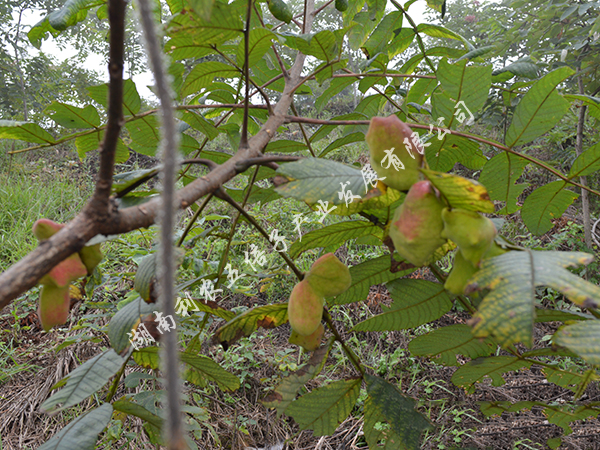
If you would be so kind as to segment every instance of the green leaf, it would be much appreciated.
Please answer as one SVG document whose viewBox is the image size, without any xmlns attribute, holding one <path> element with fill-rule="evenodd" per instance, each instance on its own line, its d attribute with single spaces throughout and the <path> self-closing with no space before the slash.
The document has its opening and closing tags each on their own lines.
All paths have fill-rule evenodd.
<svg viewBox="0 0 600 450">
<path fill-rule="evenodd" d="M 589 175 L 594 173 L 600 171 L 600 142 L 588 149 L 577 157 L 574 162 L 569 173 L 569 178 L 571 179 L 575 177 Z"/>
<path fill-rule="evenodd" d="M 289 256 L 294 259 L 307 250 L 320 247 L 326 247 L 352 239 L 368 235 L 374 235 L 383 238 L 381 229 L 370 222 L 362 220 L 352 220 L 337 223 L 321 228 L 312 231 L 302 236 L 302 240 L 295 241 L 289 249 Z"/>
<path fill-rule="evenodd" d="M 473 336 L 470 326 L 462 324 L 457 324 L 437 329 L 414 339 L 409 344 L 409 349 L 414 356 L 428 356 L 433 357 L 434 362 L 447 366 L 454 366 L 458 365 L 456 355 L 460 354 L 471 359 L 483 356 L 488 356 L 494 352 L 496 347 L 493 341 L 488 338 L 482 340 Z"/>
<path fill-rule="evenodd" d="M 54 114 L 47 114 L 58 124 L 67 128 L 95 128 L 100 126 L 100 118 L 98 112 L 92 105 L 88 105 L 83 108 L 77 107 L 63 103 L 57 102 L 53 102 L 43 111 L 55 111 Z"/>
<path fill-rule="evenodd" d="M 385 12 L 386 4 L 386 0 L 367 0 L 367 4 L 369 16 L 370 21 L 375 21 L 375 18 L 380 19 Z"/>
<path fill-rule="evenodd" d="M 512 251 L 499 256 L 483 260 L 482 267 L 472 278 L 467 290 L 490 288 L 491 292 L 485 297 L 473 319 L 475 324 L 473 332 L 476 337 L 493 336 L 502 347 L 521 341 L 530 348 L 532 344 L 532 331 L 534 318 L 535 288 L 539 286 L 547 286 L 561 292 L 574 303 L 588 307 L 595 307 L 600 296 L 600 287 L 585 281 L 565 268 L 591 263 L 593 256 L 578 252 L 530 251 Z"/>
<path fill-rule="evenodd" d="M 375 29 L 363 45 L 362 50 L 366 52 L 367 58 L 373 57 L 376 54 L 386 50 L 389 42 L 391 38 L 395 37 L 395 31 L 402 29 L 403 15 L 400 11 L 392 11 L 384 16 Z"/>
<path fill-rule="evenodd" d="M 287 44 L 291 47 L 298 50 L 304 54 L 316 57 L 318 59 L 329 62 L 336 57 L 340 50 L 340 46 L 333 31 L 328 30 L 324 30 L 315 34 L 295 35 L 285 34 Z"/>
<path fill-rule="evenodd" d="M 566 348 L 577 354 L 587 362 L 593 365 L 600 365 L 600 322 L 596 321 L 586 321 L 562 327 L 556 332 L 553 338 L 553 343 Z"/>
<path fill-rule="evenodd" d="M 465 60 L 471 60 L 479 57 L 483 55 L 488 53 L 496 48 L 496 46 L 494 45 L 490 45 L 488 46 L 484 46 L 470 51 L 465 54 L 456 60 L 455 62 L 458 62 L 464 59 Z"/>
<path fill-rule="evenodd" d="M 269 152 L 284 153 L 290 153 L 304 151 L 309 149 L 303 142 L 281 139 L 282 140 L 271 141 L 266 147 L 264 151 L 265 153 Z"/>
<path fill-rule="evenodd" d="M 446 0 L 427 0 L 426 2 L 429 7 L 439 12 L 442 12 L 443 6 L 446 2 Z"/>
<path fill-rule="evenodd" d="M 198 311 L 199 311 L 211 314 L 221 318 L 227 321 L 232 320 L 236 315 L 234 312 L 224 308 L 219 305 L 215 302 L 210 300 L 204 299 L 197 299 L 191 298 L 192 301 Z"/>
<path fill-rule="evenodd" d="M 212 12 L 214 6 L 215 0 L 185 0 L 185 4 L 186 3 L 191 6 L 192 10 L 201 17 L 202 21 L 209 22 L 211 18 Z"/>
<path fill-rule="evenodd" d="M 511 73 L 514 75 L 532 79 L 538 78 L 538 66 L 533 62 L 529 56 L 526 56 L 502 68 L 495 70 L 492 75 L 495 77 L 503 73 Z M 513 77 L 509 77 L 509 79 Z"/>
<path fill-rule="evenodd" d="M 99 130 L 99 131 L 77 137 L 75 140 L 75 144 L 80 160 L 84 159 L 87 153 L 91 151 L 99 150 L 104 137 L 104 130 Z M 129 148 L 125 145 L 121 139 L 118 139 L 117 144 L 115 158 L 115 163 L 124 163 L 129 157 Z"/>
<path fill-rule="evenodd" d="M 456 386 L 470 387 L 477 382 L 481 382 L 487 377 L 491 378 L 493 386 L 502 386 L 505 382 L 502 376 L 504 373 L 515 371 L 524 367 L 529 368 L 533 362 L 521 360 L 519 358 L 511 356 L 494 356 L 496 357 L 478 358 L 464 364 L 456 370 L 451 379 Z"/>
<path fill-rule="evenodd" d="M 316 389 L 294 401 L 286 408 L 285 413 L 293 418 L 298 424 L 301 430 L 312 429 L 314 436 L 330 435 L 334 433 L 339 424 L 348 417 L 358 398 L 362 377 L 337 381 Z"/>
<path fill-rule="evenodd" d="M 76 418 L 67 425 L 59 432 L 38 448 L 38 450 L 92 450 L 95 448 L 99 433 L 104 429 L 112 417 L 113 407 L 109 403 L 105 403 L 100 406 Z"/>
<path fill-rule="evenodd" d="M 536 308 L 536 323 L 541 322 L 547 322 L 562 321 L 562 322 L 578 320 L 589 320 L 594 319 L 592 315 L 576 311 L 571 311 L 550 309 Z"/>
<path fill-rule="evenodd" d="M 437 172 L 430 170 L 422 169 L 421 171 L 442 194 L 452 208 L 459 208 L 472 211 L 477 211 L 487 213 L 493 213 L 495 210 L 494 205 L 491 201 L 486 188 L 481 184 L 476 181 L 452 174 Z"/>
<path fill-rule="evenodd" d="M 211 85 L 215 77 L 224 78 L 237 78 L 239 74 L 238 70 L 231 66 L 221 62 L 215 61 L 208 61 L 196 65 L 191 71 L 186 78 L 182 88 L 182 96 L 184 97 L 198 92 L 202 89 Z"/>
<path fill-rule="evenodd" d="M 295 372 L 284 378 L 274 390 L 268 394 L 266 398 L 261 402 L 266 408 L 276 408 L 278 417 L 283 413 L 290 404 L 294 401 L 299 390 L 310 380 L 316 377 L 322 370 L 326 362 L 334 341 L 331 337 L 327 343 L 314 351 L 307 362 Z"/>
<path fill-rule="evenodd" d="M 467 66 L 467 61 L 450 64 L 445 58 L 440 61 L 436 75 L 440 85 L 432 95 L 433 117 L 445 117 L 444 123 L 450 126 L 459 122 L 461 112 L 465 114 L 467 121 L 472 121 L 475 113 L 482 108 L 487 100 L 491 84 L 491 65 L 479 66 Z"/>
<path fill-rule="evenodd" d="M 523 221 L 531 233 L 537 235 L 541 235 L 553 228 L 552 219 L 559 219 L 565 211 L 579 195 L 579 194 L 564 188 L 567 186 L 566 182 L 558 180 L 539 187 L 528 196 L 523 204 L 521 215 Z"/>
<path fill-rule="evenodd" d="M 309 139 L 311 143 L 316 142 L 319 140 L 330 136 L 332 131 L 340 125 L 322 125 Z M 346 114 L 334 117 L 330 120 L 365 120 L 367 119 L 366 115 L 357 113 Z"/>
<path fill-rule="evenodd" d="M 325 107 L 330 100 L 335 96 L 341 92 L 347 87 L 353 84 L 356 80 L 352 78 L 348 77 L 343 77 L 341 78 L 336 78 L 332 79 L 329 85 L 321 95 L 316 99 L 315 103 L 315 107 L 318 113 L 322 112 Z"/>
<path fill-rule="evenodd" d="M 520 209 L 515 202 L 529 184 L 516 184 L 528 162 L 528 161 L 513 154 L 502 152 L 495 156 L 487 162 L 483 169 L 479 180 L 488 190 L 491 199 L 505 202 L 505 206 L 500 210 L 495 213 L 499 214 L 512 214 Z"/>
<path fill-rule="evenodd" d="M 123 100 L 124 114 L 135 115 L 141 109 L 141 100 L 135 84 L 131 79 L 128 79 L 123 81 Z M 91 98 L 98 103 L 106 108 L 108 107 L 108 83 L 89 87 L 87 89 Z"/>
<path fill-rule="evenodd" d="M 448 134 L 441 139 L 439 137 L 444 132 L 438 132 L 438 138 L 428 141 L 432 144 L 425 148 L 425 156 L 430 169 L 442 172 L 450 171 L 454 166 L 458 162 L 469 168 L 474 170 L 481 169 L 487 161 L 480 148 L 479 143 L 463 136 L 454 135 Z"/>
<path fill-rule="evenodd" d="M 238 377 L 225 370 L 218 364 L 210 358 L 200 355 L 194 355 L 183 351 L 180 355 L 181 361 L 189 366 L 190 372 L 187 373 L 186 379 L 198 385 L 197 376 L 204 380 L 214 382 L 223 390 L 232 391 L 237 390 L 240 386 L 240 381 Z"/>
<path fill-rule="evenodd" d="M 534 406 L 545 406 L 545 404 L 541 402 L 531 401 L 523 401 L 517 402 L 513 404 L 508 401 L 492 402 L 483 401 L 479 403 L 481 411 L 486 417 L 490 417 L 494 415 L 500 415 L 504 412 L 517 412 L 526 409 L 530 409 Z"/>
<path fill-rule="evenodd" d="M 383 313 L 363 321 L 354 326 L 353 331 L 389 331 L 413 328 L 437 319 L 450 310 L 452 306 L 452 302 L 441 284 L 424 280 L 410 279 L 400 279 L 387 284 L 387 288 L 393 300 L 391 307 L 382 306 Z"/>
<path fill-rule="evenodd" d="M 562 427 L 565 433 L 568 434 L 572 432 L 570 425 L 570 422 L 581 421 L 590 417 L 595 418 L 600 413 L 600 409 L 585 405 L 575 407 L 569 406 L 547 406 L 544 412 L 549 422 Z"/>
<path fill-rule="evenodd" d="M 129 303 L 115 314 L 108 325 L 108 336 L 112 347 L 118 354 L 130 345 L 127 333 L 131 333 L 131 330 L 141 321 L 143 317 L 151 313 L 156 309 L 156 305 L 146 303 L 139 297 Z"/>
<path fill-rule="evenodd" d="M 194 129 L 202 133 L 211 140 L 216 138 L 219 134 L 219 132 L 212 122 L 206 119 L 200 114 L 188 111 L 182 115 L 182 120 L 189 125 Z"/>
<path fill-rule="evenodd" d="M 276 35 L 272 32 L 264 28 L 256 28 L 250 30 L 249 47 L 249 55 L 248 60 L 250 68 L 254 66 L 258 61 L 262 59 L 265 54 L 271 47 L 272 41 L 276 39 Z M 245 64 L 245 46 L 243 38 L 237 48 L 236 59 L 237 65 L 241 68 L 243 68 Z"/>
<path fill-rule="evenodd" d="M 464 37 L 457 33 L 449 29 L 439 25 L 420 23 L 422 24 L 417 25 L 417 32 L 422 33 L 435 38 L 446 38 L 461 41 L 465 47 L 469 50 L 473 50 L 474 49 L 473 45 L 468 42 Z"/>
<path fill-rule="evenodd" d="M 393 450 L 398 449 L 420 449 L 420 437 L 423 431 L 433 428 L 424 416 L 415 410 L 415 401 L 405 396 L 393 385 L 381 378 L 365 374 L 368 396 L 364 408 L 364 432 L 366 441 L 371 449 Z M 380 426 L 384 423 L 390 427 Z"/>
<path fill-rule="evenodd" d="M 356 132 L 347 135 L 335 140 L 324 149 L 318 156 L 320 159 L 332 151 L 342 146 L 358 142 L 361 142 L 365 140 L 365 135 L 361 132 Z"/>
<path fill-rule="evenodd" d="M 135 362 L 142 367 L 155 370 L 159 369 L 159 365 L 160 361 L 159 356 L 159 348 L 155 346 L 150 346 L 148 347 L 144 347 L 134 351 L 132 355 Z"/>
<path fill-rule="evenodd" d="M 281 325 L 287 322 L 287 303 L 280 303 L 256 307 L 245 312 L 239 315 L 214 332 L 214 340 L 222 345 L 226 349 L 232 344 L 241 338 L 249 336 L 259 327 L 266 328 L 273 328 Z"/>
<path fill-rule="evenodd" d="M 52 136 L 38 125 L 34 123 L 22 122 L 6 120 L 0 120 L 0 139 L 14 139 L 21 140 L 26 142 L 42 144 L 47 143 L 52 144 L 55 142 Z"/>
<path fill-rule="evenodd" d="M 133 150 L 139 153 L 150 156 L 154 156 L 159 145 L 160 141 L 160 127 L 156 116 L 150 115 L 152 116 L 145 116 L 130 122 L 126 126 L 132 140 L 130 145 Z"/>
<path fill-rule="evenodd" d="M 532 86 L 516 107 L 512 122 L 506 134 L 506 145 L 512 147 L 527 143 L 540 136 L 554 127 L 565 114 L 569 107 L 569 102 L 556 92 L 557 85 L 575 73 L 572 68 L 566 67 L 561 67 L 547 74 Z"/>
<path fill-rule="evenodd" d="M 56 30 L 64 30 L 82 20 L 86 17 L 87 11 L 93 4 L 98 2 L 95 0 L 67 0 L 62 8 L 53 12 L 48 15 L 49 24 Z M 78 13 L 84 11 L 83 17 Z"/>
<path fill-rule="evenodd" d="M 122 357 L 117 354 L 112 348 L 85 362 L 70 373 L 62 380 L 67 380 L 65 387 L 48 399 L 41 405 L 41 409 L 47 412 L 56 412 L 61 411 L 80 402 L 94 393 L 107 383 L 112 376 L 118 371 L 125 361 Z M 56 407 L 61 402 L 62 406 Z"/>
<path fill-rule="evenodd" d="M 150 424 L 158 428 L 159 430 L 162 429 L 163 419 L 157 415 L 145 408 L 141 405 L 130 400 L 131 399 L 122 398 L 113 403 L 114 409 L 123 413 L 137 417 Z"/>
<path fill-rule="evenodd" d="M 144 182 L 156 176 L 162 168 L 162 166 L 158 166 L 148 169 L 143 169 L 120 173 L 113 176 L 113 183 L 112 187 L 113 193 L 119 193 L 125 190 L 130 190 Z"/>
<path fill-rule="evenodd" d="M 586 371 L 582 374 L 570 371 L 566 371 L 562 370 L 557 367 L 544 367 L 542 370 L 548 382 L 554 383 L 575 393 L 575 398 L 578 399 L 584 392 L 589 384 L 600 379 L 600 376 L 596 374 L 594 370 L 592 369 Z"/>
<path fill-rule="evenodd" d="M 416 268 L 412 268 L 396 272 L 391 272 L 391 255 L 384 255 L 350 267 L 350 271 L 352 283 L 348 290 L 334 299 L 328 301 L 329 305 L 336 304 L 341 305 L 361 301 L 367 298 L 371 286 L 379 285 L 404 276 L 416 270 Z"/>
</svg>

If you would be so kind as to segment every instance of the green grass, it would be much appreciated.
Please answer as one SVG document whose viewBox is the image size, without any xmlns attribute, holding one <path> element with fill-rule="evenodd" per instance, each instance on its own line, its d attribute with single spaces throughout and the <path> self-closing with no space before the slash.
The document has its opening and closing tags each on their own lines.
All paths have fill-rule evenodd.
<svg viewBox="0 0 600 450">
<path fill-rule="evenodd" d="M 39 171 L 28 173 L 23 170 L 16 171 L 14 167 L 12 173 L 0 172 L 0 271 L 4 271 L 11 265 L 23 257 L 36 246 L 37 242 L 31 231 L 34 223 L 37 219 L 46 218 L 62 223 L 72 219 L 83 206 L 91 191 L 91 185 L 54 170 L 50 174 Z"/>
</svg>

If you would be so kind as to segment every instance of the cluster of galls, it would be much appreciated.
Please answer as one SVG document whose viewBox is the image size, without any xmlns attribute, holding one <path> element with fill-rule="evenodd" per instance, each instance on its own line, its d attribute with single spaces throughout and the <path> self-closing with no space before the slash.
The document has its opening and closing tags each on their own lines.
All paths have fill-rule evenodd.
<svg viewBox="0 0 600 450">
<path fill-rule="evenodd" d="M 404 165 L 406 170 L 397 171 L 383 168 L 381 164 L 385 151 L 391 148 L 404 149 L 404 143 L 413 131 L 394 115 L 386 118 L 373 118 L 366 138 L 370 151 L 371 165 L 379 177 L 386 177 L 383 183 L 397 190 L 409 190 L 405 200 L 396 210 L 389 226 L 389 235 L 393 242 L 395 249 L 402 258 L 416 266 L 422 266 L 434 261 L 437 250 L 450 239 L 458 246 L 454 261 L 454 266 L 444 286 L 447 290 L 457 295 L 462 294 L 468 281 L 480 267 L 483 259 L 500 255 L 505 251 L 494 242 L 497 232 L 495 225 L 490 219 L 474 211 L 452 208 L 445 204 L 438 190 L 427 180 L 419 181 L 419 170 L 425 163 L 422 154 L 424 149 L 411 148 L 395 152 Z"/>
<path fill-rule="evenodd" d="M 429 264 L 443 255 L 443 248 L 449 239 L 459 247 L 455 255 L 453 268 L 445 283 L 445 289 L 457 295 L 463 294 L 468 281 L 479 269 L 484 259 L 500 255 L 505 252 L 495 241 L 497 231 L 493 221 L 477 212 L 450 207 L 430 181 L 421 179 L 420 168 L 424 167 L 423 149 L 418 141 L 411 139 L 412 131 L 409 126 L 393 115 L 387 118 L 377 117 L 372 119 L 366 139 L 370 152 L 370 165 L 387 186 L 400 191 L 408 191 L 404 202 L 397 208 L 387 230 L 398 254 L 406 261 L 418 267 Z M 351 280 L 348 268 L 330 253 L 316 260 L 303 281 L 297 284 L 291 294 L 288 306 L 288 315 L 292 330 L 291 342 L 311 351 L 319 347 L 323 333 L 322 318 L 324 297 L 340 295 L 350 286 Z M 390 157 L 390 150 L 400 159 L 404 168 L 399 171 L 385 159 Z"/>
</svg>

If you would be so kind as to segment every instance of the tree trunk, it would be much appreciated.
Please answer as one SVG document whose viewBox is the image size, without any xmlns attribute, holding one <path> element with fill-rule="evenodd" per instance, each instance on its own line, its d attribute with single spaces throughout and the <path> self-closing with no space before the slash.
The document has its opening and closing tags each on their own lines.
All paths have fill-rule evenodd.
<svg viewBox="0 0 600 450">
<path fill-rule="evenodd" d="M 582 189 L 581 194 L 584 228 L 585 245 L 592 249 L 591 224 L 588 191 Z M 575 148 L 578 157 L 583 151 L 583 136 L 587 106 L 585 105 L 581 105 L 579 112 L 577 127 L 576 143 Z M 584 93 L 584 85 L 580 74 L 578 77 L 578 84 L 579 92 L 582 96 Z M 580 182 L 582 185 L 587 186 L 587 177 L 581 175 Z"/>
</svg>

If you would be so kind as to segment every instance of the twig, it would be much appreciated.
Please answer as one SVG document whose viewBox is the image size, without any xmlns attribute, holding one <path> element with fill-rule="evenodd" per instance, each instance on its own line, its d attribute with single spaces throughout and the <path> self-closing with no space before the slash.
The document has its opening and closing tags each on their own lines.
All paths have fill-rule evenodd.
<svg viewBox="0 0 600 450">
<path fill-rule="evenodd" d="M 323 318 L 328 326 L 332 332 L 336 340 L 341 344 L 342 348 L 352 363 L 362 376 L 364 377 L 365 371 L 361 364 L 359 359 L 355 353 L 349 348 L 339 333 L 333 322 L 330 314 L 327 309 L 324 309 L 323 314 Z"/>
<path fill-rule="evenodd" d="M 181 247 L 185 239 L 189 232 L 193 227 L 195 223 L 199 216 L 212 198 L 213 194 L 212 193 L 207 195 L 202 203 L 198 208 L 198 209 L 194 214 L 190 221 L 187 225 L 185 229 L 177 243 L 177 247 Z"/>
<path fill-rule="evenodd" d="M 174 301 L 174 254 L 172 238 L 173 234 L 175 210 L 175 181 L 178 164 L 178 156 L 177 151 L 179 134 L 176 127 L 171 92 L 168 83 L 161 50 L 156 33 L 152 10 L 148 0 L 139 0 L 139 12 L 140 20 L 145 37 L 149 60 L 153 73 L 158 97 L 160 101 L 162 116 L 162 130 L 161 134 L 163 157 L 163 191 L 161 197 L 160 237 L 159 258 L 160 264 L 158 272 L 160 299 L 163 313 L 168 317 L 176 317 Z M 179 353 L 176 332 L 168 332 L 164 337 L 164 345 L 162 353 L 162 368 L 165 374 L 166 401 L 167 417 L 165 421 L 166 441 L 168 450 L 183 450 L 188 448 L 184 438 L 180 401 Z"/>
<path fill-rule="evenodd" d="M 311 153 L 312 157 L 316 157 L 315 153 L 310 142 L 310 140 L 306 132 L 302 123 L 298 123 L 302 134 L 310 153 Z M 293 102 L 292 101 L 291 108 L 293 113 L 297 116 L 299 116 L 299 115 L 295 106 Z"/>
<path fill-rule="evenodd" d="M 241 215 L 243 215 L 263 236 L 270 243 L 271 243 L 269 234 L 265 231 L 259 223 L 248 213 L 228 194 L 222 189 L 219 189 L 215 192 L 215 196 L 227 202 L 239 211 Z M 296 266 L 286 253 L 282 252 L 278 252 L 280 256 L 281 256 L 296 275 L 299 280 L 302 280 L 304 276 L 302 272 Z"/>
</svg>

